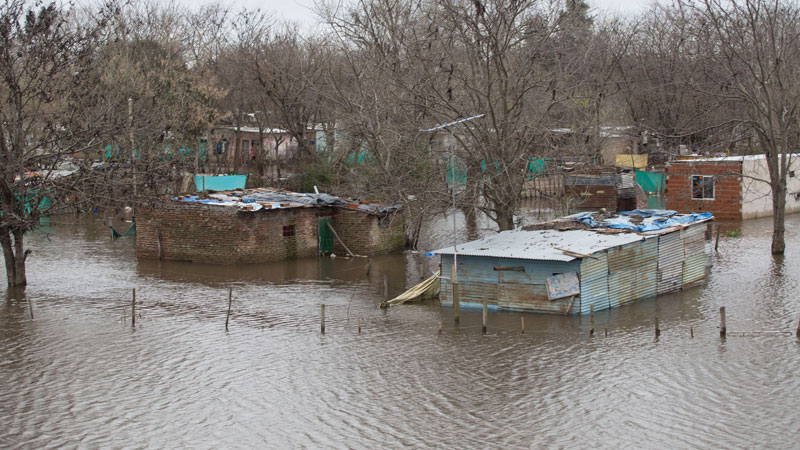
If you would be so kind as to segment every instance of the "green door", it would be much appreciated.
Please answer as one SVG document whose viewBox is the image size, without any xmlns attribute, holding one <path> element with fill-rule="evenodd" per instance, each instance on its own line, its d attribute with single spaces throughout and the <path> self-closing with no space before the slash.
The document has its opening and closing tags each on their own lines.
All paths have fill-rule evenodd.
<svg viewBox="0 0 800 450">
<path fill-rule="evenodd" d="M 319 245 L 318 246 L 320 255 L 328 255 L 333 253 L 334 243 L 334 237 L 331 228 L 327 225 L 331 223 L 331 217 L 319 217 L 318 224 Z"/>
</svg>

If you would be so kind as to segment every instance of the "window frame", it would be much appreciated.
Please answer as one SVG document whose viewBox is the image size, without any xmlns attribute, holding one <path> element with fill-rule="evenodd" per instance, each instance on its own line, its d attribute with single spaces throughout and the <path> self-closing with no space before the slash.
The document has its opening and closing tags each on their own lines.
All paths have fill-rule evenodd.
<svg viewBox="0 0 800 450">
<path fill-rule="evenodd" d="M 708 200 L 712 201 L 716 199 L 716 177 L 712 175 L 693 174 L 690 178 L 691 200 Z M 700 178 L 701 180 L 698 186 L 701 190 L 701 197 L 696 197 L 696 188 L 695 179 Z M 707 179 L 710 179 L 711 197 L 706 196 L 706 192 L 708 185 Z"/>
</svg>

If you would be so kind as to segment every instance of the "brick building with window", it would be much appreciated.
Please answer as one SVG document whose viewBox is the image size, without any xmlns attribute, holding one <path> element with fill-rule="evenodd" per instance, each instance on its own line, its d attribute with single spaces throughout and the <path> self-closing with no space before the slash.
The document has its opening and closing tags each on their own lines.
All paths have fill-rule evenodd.
<svg viewBox="0 0 800 450">
<path fill-rule="evenodd" d="M 333 253 L 347 256 L 347 249 L 358 255 L 381 254 L 403 249 L 405 243 L 403 214 L 400 206 L 383 207 L 373 202 L 357 202 L 321 194 L 302 194 L 261 188 L 211 193 L 208 197 L 195 195 L 176 197 L 137 211 L 137 226 L 136 243 L 137 257 L 221 264 L 254 263 L 308 257 Z"/>
<path fill-rule="evenodd" d="M 711 212 L 717 220 L 738 220 L 772 216 L 772 198 L 765 155 L 744 156 L 709 158 L 693 158 L 674 161 L 666 166 L 666 208 L 682 213 L 695 212 Z M 792 166 L 788 181 L 786 213 L 800 212 L 800 164 L 799 155 L 793 155 Z M 794 176 L 794 170 L 798 170 L 798 176 Z"/>
</svg>

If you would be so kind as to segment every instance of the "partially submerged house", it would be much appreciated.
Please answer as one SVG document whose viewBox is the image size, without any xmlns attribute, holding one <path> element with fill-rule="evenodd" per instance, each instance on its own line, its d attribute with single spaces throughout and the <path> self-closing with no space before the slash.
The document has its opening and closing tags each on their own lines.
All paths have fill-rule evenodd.
<svg viewBox="0 0 800 450">
<path fill-rule="evenodd" d="M 333 253 L 344 255 L 351 253 L 365 255 L 386 253 L 404 248 L 404 222 L 401 205 L 383 206 L 374 202 L 356 201 L 324 194 L 304 194 L 264 188 L 174 197 L 137 211 L 137 257 L 224 264 L 268 262 Z"/>
<path fill-rule="evenodd" d="M 453 305 L 453 270 L 455 266 L 460 305 L 481 305 L 485 298 L 490 306 L 503 309 L 570 314 L 587 314 L 594 305 L 594 310 L 614 308 L 637 300 L 676 291 L 704 279 L 706 262 L 704 237 L 711 214 L 678 215 L 674 211 L 646 210 L 611 216 L 596 220 L 591 213 L 583 213 L 519 230 L 502 232 L 482 239 L 458 245 L 432 252 L 441 256 L 441 283 L 440 300 L 443 305 Z"/>
<path fill-rule="evenodd" d="M 681 212 L 711 212 L 718 220 L 738 220 L 772 216 L 772 196 L 766 159 L 765 155 L 740 156 L 707 158 L 687 158 L 674 161 L 666 166 L 666 207 Z M 793 155 L 792 165 L 787 182 L 786 213 L 800 212 L 800 155 Z"/>
</svg>

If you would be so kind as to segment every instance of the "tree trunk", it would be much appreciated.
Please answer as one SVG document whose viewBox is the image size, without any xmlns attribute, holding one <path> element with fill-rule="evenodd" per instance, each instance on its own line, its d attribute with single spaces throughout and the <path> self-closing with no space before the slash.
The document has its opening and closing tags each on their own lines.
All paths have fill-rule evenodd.
<svg viewBox="0 0 800 450">
<path fill-rule="evenodd" d="M 0 234 L 0 245 L 3 249 L 7 278 L 8 287 L 21 286 L 27 285 L 26 274 L 26 259 L 29 251 L 24 251 L 23 231 L 16 231 L 13 233 L 14 237 L 12 244 L 11 232 L 5 231 Z"/>
<path fill-rule="evenodd" d="M 501 211 L 497 211 L 496 221 L 498 225 L 500 231 L 505 231 L 514 229 L 513 218 L 513 211 L 507 210 L 503 210 Z"/>
<path fill-rule="evenodd" d="M 784 254 L 785 248 L 785 216 L 786 194 L 786 187 L 785 183 L 778 183 L 778 189 L 773 187 L 772 197 L 773 201 L 773 232 L 771 248 L 772 254 Z"/>
</svg>

